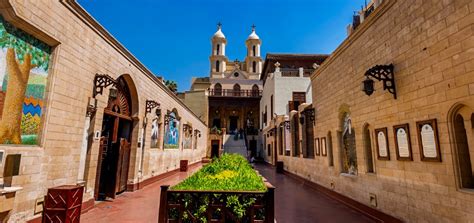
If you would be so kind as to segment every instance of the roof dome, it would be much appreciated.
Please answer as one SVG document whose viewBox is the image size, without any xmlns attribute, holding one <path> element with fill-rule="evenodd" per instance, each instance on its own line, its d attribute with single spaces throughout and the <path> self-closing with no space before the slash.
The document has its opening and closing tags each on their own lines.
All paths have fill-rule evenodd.
<svg viewBox="0 0 474 223">
<path fill-rule="evenodd" d="M 252 31 L 250 35 L 248 36 L 247 40 L 259 40 L 259 36 L 256 34 L 255 30 L 255 26 L 252 26 Z"/>
<path fill-rule="evenodd" d="M 218 29 L 215 33 L 212 38 L 221 38 L 225 39 L 225 36 L 222 31 L 220 26 L 218 26 Z"/>
</svg>

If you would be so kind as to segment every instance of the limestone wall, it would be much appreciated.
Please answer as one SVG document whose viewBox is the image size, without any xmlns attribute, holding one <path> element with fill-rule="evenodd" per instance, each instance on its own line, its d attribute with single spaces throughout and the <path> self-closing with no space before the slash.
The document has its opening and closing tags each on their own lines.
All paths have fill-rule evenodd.
<svg viewBox="0 0 474 223">
<path fill-rule="evenodd" d="M 46 98 L 44 120 L 44 129 L 41 134 L 41 143 L 37 146 L 0 146 L 9 154 L 22 153 L 20 176 L 13 177 L 13 184 L 24 188 L 16 194 L 15 203 L 9 221 L 14 222 L 23 222 L 32 218 L 36 199 L 44 196 L 48 188 L 64 184 L 75 184 L 77 180 L 80 156 L 88 98 L 92 96 L 93 78 L 96 73 L 107 74 L 114 78 L 124 75 L 129 79 L 136 91 L 134 105 L 136 112 L 133 116 L 135 125 L 131 140 L 132 150 L 129 173 L 128 183 L 133 184 L 168 171 L 178 168 L 180 159 L 188 159 L 191 163 L 199 161 L 205 154 L 207 146 L 207 126 L 202 122 L 146 68 L 72 1 L 32 1 L 12 0 L 0 2 L 0 13 L 10 23 L 41 40 L 53 46 Z M 201 132 L 201 136 L 198 140 L 197 150 L 187 149 L 162 150 L 162 145 L 156 149 L 150 149 L 151 121 L 147 125 L 145 137 L 145 147 L 142 173 L 139 173 L 142 152 L 138 145 L 139 134 L 143 131 L 142 126 L 145 114 L 145 103 L 147 99 L 159 102 L 163 113 L 176 107 L 182 123 L 190 123 L 193 128 Z M 86 190 L 84 201 L 91 199 L 94 193 L 98 153 L 98 141 L 94 140 L 86 158 Z M 101 95 L 97 95 L 98 109 L 92 123 L 94 131 L 101 130 L 103 112 L 107 103 L 108 89 Z M 160 128 L 160 142 L 162 142 L 163 128 Z M 148 115 L 149 119 L 153 113 Z"/>
<path fill-rule="evenodd" d="M 386 0 L 360 25 L 322 65 L 312 76 L 313 102 L 316 112 L 315 137 L 325 137 L 331 132 L 334 151 L 334 166 L 330 166 L 329 157 L 318 156 L 314 159 L 308 159 L 280 156 L 288 170 L 363 203 L 369 205 L 369 193 L 377 196 L 377 209 L 409 222 L 471 222 L 474 218 L 474 192 L 468 189 L 460 189 L 455 176 L 456 168 L 448 120 L 450 110 L 457 102 L 472 106 L 474 99 L 474 2 L 469 0 L 428 1 Z M 341 149 L 337 132 L 341 130 L 340 112 L 348 108 L 356 135 L 356 143 L 358 170 L 358 176 L 341 174 Z M 437 118 L 442 162 L 421 162 L 415 122 Z M 376 81 L 374 94 L 370 97 L 360 90 L 365 72 L 370 68 L 378 64 L 389 64 L 394 63 L 397 94 L 397 100 L 393 95 L 382 89 L 382 83 Z M 393 125 L 409 123 L 413 157 L 413 161 L 396 161 Z M 375 141 L 374 129 L 387 127 L 391 160 L 387 161 L 377 159 Z M 363 146 L 362 129 L 367 122 L 371 136 L 375 173 L 367 173 L 367 162 Z"/>
</svg>

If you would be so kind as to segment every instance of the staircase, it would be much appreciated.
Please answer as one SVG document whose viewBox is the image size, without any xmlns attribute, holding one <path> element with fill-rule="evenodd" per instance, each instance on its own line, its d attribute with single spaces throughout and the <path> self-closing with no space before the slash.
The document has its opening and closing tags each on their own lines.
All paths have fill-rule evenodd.
<svg viewBox="0 0 474 223">
<path fill-rule="evenodd" d="M 240 138 L 236 140 L 235 139 L 235 135 L 226 134 L 224 137 L 224 153 L 236 153 L 241 155 L 247 158 L 247 149 L 244 137 L 241 140 Z"/>
</svg>

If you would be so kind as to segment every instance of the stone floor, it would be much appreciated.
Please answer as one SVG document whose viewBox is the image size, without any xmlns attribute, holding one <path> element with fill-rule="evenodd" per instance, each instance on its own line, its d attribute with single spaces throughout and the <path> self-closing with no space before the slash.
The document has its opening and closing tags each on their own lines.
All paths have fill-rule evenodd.
<svg viewBox="0 0 474 223">
<path fill-rule="evenodd" d="M 375 222 L 359 212 L 349 208 L 343 204 L 308 186 L 297 180 L 282 174 L 276 174 L 274 169 L 267 165 L 259 164 L 255 165 L 255 167 L 270 183 L 276 187 L 275 192 L 275 216 L 278 223 L 306 223 L 329 222 L 333 223 L 370 222 Z"/>
<path fill-rule="evenodd" d="M 158 215 L 160 195 L 160 186 L 165 184 L 172 185 L 176 184 L 180 182 L 196 171 L 201 168 L 201 165 L 193 165 L 188 172 L 180 172 L 152 184 L 140 190 L 133 192 L 125 192 L 117 196 L 117 198 L 112 201 L 103 201 L 99 202 L 90 210 L 81 216 L 81 223 L 107 223 L 114 222 L 127 223 L 158 222 Z"/>
<path fill-rule="evenodd" d="M 276 187 L 275 196 L 275 210 L 277 222 L 289 223 L 322 222 L 374 222 L 361 214 L 315 190 L 294 179 L 284 175 L 275 173 L 274 169 L 268 166 L 260 164 L 255 167 L 271 183 Z M 167 184 L 173 185 L 183 180 L 192 173 L 200 168 L 200 166 L 196 166 L 186 173 L 178 173 L 150 185 L 141 190 L 133 192 L 127 192 L 120 195 L 113 201 L 106 201 L 98 203 L 94 208 L 81 216 L 81 222 L 103 223 L 114 222 L 133 223 L 146 222 L 158 222 L 158 217 L 160 190 L 160 185 Z"/>
</svg>

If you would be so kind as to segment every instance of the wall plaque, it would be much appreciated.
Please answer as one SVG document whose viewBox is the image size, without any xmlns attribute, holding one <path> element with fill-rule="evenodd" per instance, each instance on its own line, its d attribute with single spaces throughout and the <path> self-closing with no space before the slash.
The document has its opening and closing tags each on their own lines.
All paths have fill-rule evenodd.
<svg viewBox="0 0 474 223">
<path fill-rule="evenodd" d="M 314 141 L 315 149 L 316 156 L 320 156 L 321 152 L 320 144 L 319 142 L 319 138 L 315 138 L 315 143 Z"/>
<path fill-rule="evenodd" d="M 323 156 L 327 156 L 327 150 L 326 139 L 327 138 L 323 137 L 321 139 L 321 147 L 320 145 L 321 149 L 321 155 Z"/>
<path fill-rule="evenodd" d="M 315 143 L 314 141 L 315 148 L 315 152 L 316 156 L 320 156 L 321 152 L 320 141 L 319 143 L 319 138 L 315 138 Z"/>
<path fill-rule="evenodd" d="M 394 126 L 393 128 L 394 134 L 395 144 L 397 159 L 398 160 L 412 161 L 413 160 L 412 155 L 411 143 L 408 122 L 407 124 L 403 124 Z"/>
<path fill-rule="evenodd" d="M 435 118 L 430 120 L 422 121 L 417 122 L 417 135 L 420 152 L 420 156 L 422 161 L 426 161 L 441 162 L 441 157 L 439 145 L 439 138 L 437 128 L 437 122 Z"/>
<path fill-rule="evenodd" d="M 389 145 L 388 146 L 387 132 L 387 128 L 378 128 L 380 129 L 375 129 L 376 139 L 377 151 L 378 159 L 381 160 L 390 160 Z"/>
</svg>

